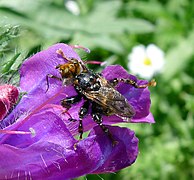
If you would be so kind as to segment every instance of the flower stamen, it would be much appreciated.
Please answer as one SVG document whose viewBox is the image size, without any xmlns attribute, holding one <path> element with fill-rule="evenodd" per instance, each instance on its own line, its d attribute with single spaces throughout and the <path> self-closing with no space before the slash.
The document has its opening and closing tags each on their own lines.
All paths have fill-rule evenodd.
<svg viewBox="0 0 194 180">
<path fill-rule="evenodd" d="M 150 66 L 152 63 L 150 58 L 146 57 L 143 61 L 144 65 Z"/>
<path fill-rule="evenodd" d="M 33 136 L 31 137 L 34 137 L 36 133 L 34 129 L 33 128 L 29 128 L 29 131 L 20 131 L 8 130 L 0 129 L 0 134 L 11 134 L 15 135 L 13 134 L 17 135 L 15 134 L 22 135 L 29 135 L 29 134 Z"/>
</svg>

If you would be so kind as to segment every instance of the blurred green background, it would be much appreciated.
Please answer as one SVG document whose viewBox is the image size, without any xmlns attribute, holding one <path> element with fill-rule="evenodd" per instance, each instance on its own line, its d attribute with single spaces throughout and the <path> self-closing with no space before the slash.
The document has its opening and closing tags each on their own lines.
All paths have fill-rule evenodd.
<svg viewBox="0 0 194 180">
<path fill-rule="evenodd" d="M 70 44 L 79 44 L 91 49 L 91 53 L 78 52 L 83 59 L 107 61 L 107 64 L 120 64 L 127 68 L 128 60 L 127 56 L 135 45 L 142 44 L 147 45 L 153 42 L 165 52 L 166 63 L 163 72 L 154 77 L 157 82 L 157 87 L 150 88 L 151 92 L 152 106 L 151 110 L 156 120 L 156 124 L 122 124 L 122 126 L 127 126 L 135 131 L 140 141 L 139 145 L 140 153 L 135 164 L 119 172 L 101 175 L 89 175 L 78 178 L 79 180 L 120 179 L 124 180 L 133 179 L 143 180 L 148 179 L 194 179 L 194 84 L 194 1 L 190 0 L 113 0 L 82 0 L 76 1 L 80 12 L 76 15 L 66 8 L 64 0 L 0 0 L 0 63 L 1 83 L 8 81 L 17 85 L 19 80 L 17 71 L 22 61 L 27 57 L 58 42 L 62 42 Z M 99 66 L 93 66 L 96 70 L 100 71 Z"/>
</svg>

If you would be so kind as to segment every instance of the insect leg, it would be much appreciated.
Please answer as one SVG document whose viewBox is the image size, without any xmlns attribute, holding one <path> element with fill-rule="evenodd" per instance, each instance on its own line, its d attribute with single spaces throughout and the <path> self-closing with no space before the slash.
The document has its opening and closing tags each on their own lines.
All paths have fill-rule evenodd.
<svg viewBox="0 0 194 180">
<path fill-rule="evenodd" d="M 70 114 L 69 115 L 68 111 L 71 107 L 71 105 L 76 103 L 80 101 L 82 97 L 78 94 L 78 95 L 66 98 L 61 100 L 61 105 L 65 108 L 67 109 L 62 113 L 64 113 L 68 114 L 70 118 L 68 119 L 71 121 L 76 121 L 76 120 L 72 118 Z"/>
<path fill-rule="evenodd" d="M 73 104 L 74 104 L 80 101 L 82 97 L 83 96 L 77 95 L 76 96 L 72 96 L 61 100 L 61 105 L 66 108 L 70 108 L 72 103 Z"/>
<path fill-rule="evenodd" d="M 102 117 L 103 107 L 99 106 L 98 104 L 93 102 L 92 105 L 92 117 L 95 122 L 100 126 L 104 133 L 105 132 L 111 140 L 113 145 L 113 146 L 117 144 L 118 142 L 114 140 L 114 139 L 108 128 L 102 123 Z"/>
<path fill-rule="evenodd" d="M 82 138 L 83 132 L 83 127 L 82 120 L 86 115 L 88 112 L 89 106 L 89 102 L 90 101 L 86 100 L 83 105 L 80 109 L 79 114 L 79 124 L 78 131 L 80 135 L 79 140 L 83 139 Z"/>
<path fill-rule="evenodd" d="M 72 61 L 71 58 L 69 58 L 66 56 L 62 50 L 63 49 L 59 49 L 55 52 L 60 55 L 65 59 L 66 59 L 66 60 L 71 62 Z"/>
<path fill-rule="evenodd" d="M 113 86 L 115 86 L 120 82 L 126 83 L 131 85 L 136 88 L 145 88 L 149 86 L 156 86 L 156 81 L 154 80 L 152 80 L 146 84 L 140 85 L 137 84 L 137 82 L 131 79 L 117 78 L 114 79 L 109 81 Z"/>
<path fill-rule="evenodd" d="M 49 78 L 56 79 L 60 81 L 62 81 L 62 79 L 58 77 L 51 74 L 47 74 L 46 77 L 47 86 L 46 93 L 48 91 L 49 87 Z"/>
</svg>

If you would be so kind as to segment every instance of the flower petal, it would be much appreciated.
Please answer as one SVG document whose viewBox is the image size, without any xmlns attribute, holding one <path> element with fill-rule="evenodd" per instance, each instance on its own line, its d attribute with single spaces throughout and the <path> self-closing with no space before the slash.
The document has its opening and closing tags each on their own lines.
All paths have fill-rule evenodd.
<svg viewBox="0 0 194 180">
<path fill-rule="evenodd" d="M 5 177 L 8 179 L 46 179 L 69 179 L 81 176 L 89 173 L 93 171 L 96 167 L 96 165 L 99 161 L 100 157 L 93 156 L 96 147 L 95 143 L 87 142 L 88 147 L 83 149 L 80 147 L 76 152 L 72 149 L 60 147 L 55 144 L 50 143 L 47 141 L 45 142 L 37 143 L 25 149 L 19 149 L 12 146 L 6 145 L 0 145 L 0 161 L 1 159 L 0 168 L 0 179 L 4 179 Z"/>
<path fill-rule="evenodd" d="M 138 153 L 138 140 L 135 136 L 135 133 L 127 128 L 123 128 L 115 126 L 114 127 L 108 126 L 107 126 L 112 134 L 114 139 L 118 142 L 118 144 L 113 146 L 113 145 L 110 139 L 99 127 L 95 127 L 93 132 L 92 130 L 90 136 L 95 134 L 96 136 L 96 140 L 100 146 L 101 152 L 102 150 L 101 158 L 101 162 L 99 167 L 93 172 L 92 173 L 98 174 L 100 173 L 115 172 L 130 165 L 134 163 L 137 157 Z"/>
<path fill-rule="evenodd" d="M 53 178 L 60 177 L 66 179 L 77 177 L 86 174 L 90 173 L 96 169 L 96 165 L 100 160 L 100 156 L 95 156 L 96 149 L 99 145 L 94 141 L 94 137 L 88 139 L 86 138 L 82 144 L 78 146 L 76 152 L 74 149 L 74 144 L 79 141 L 74 139 L 71 133 L 67 129 L 61 118 L 54 113 L 52 107 L 46 111 L 42 111 L 42 112 L 33 116 L 29 117 L 28 121 L 22 124 L 23 119 L 19 120 L 11 126 L 9 126 L 9 129 L 12 130 L 17 128 L 17 130 L 27 131 L 29 128 L 33 128 L 35 132 L 35 137 L 31 137 L 30 135 L 15 135 L 1 134 L 0 153 L 0 179 L 3 179 L 4 177 L 11 178 L 18 178 L 18 176 L 21 178 L 28 177 L 32 179 L 35 178 Z"/>
<path fill-rule="evenodd" d="M 31 179 L 38 178 L 46 178 L 50 179 L 55 178 L 71 179 L 85 174 L 98 173 L 103 173 L 117 171 L 132 164 L 135 161 L 138 154 L 138 139 L 135 137 L 134 132 L 126 128 L 112 127 L 108 127 L 113 136 L 118 143 L 117 145 L 113 146 L 111 141 L 107 135 L 99 127 L 95 127 L 88 137 L 79 142 L 75 140 L 61 119 L 53 113 L 53 108 L 30 117 L 26 123 L 22 124 L 22 120 L 17 121 L 14 125 L 10 126 L 12 129 L 19 128 L 17 129 L 26 131 L 31 127 L 36 132 L 36 136 L 32 137 L 28 135 L 1 135 L 0 154 L 0 179 L 7 177 L 7 179 L 12 178 L 27 178 Z M 74 149 L 76 141 L 77 143 L 76 150 Z"/>
<path fill-rule="evenodd" d="M 137 119 L 139 118 L 135 119 L 136 118 L 131 119 L 131 122 L 134 123 L 155 123 L 154 117 L 153 116 L 151 112 L 149 115 L 143 118 Z"/>
<path fill-rule="evenodd" d="M 164 65 L 165 61 L 164 52 L 158 47 L 154 44 L 151 44 L 147 46 L 146 51 L 146 52 L 148 56 L 151 60 L 152 62 L 152 66 L 154 73 L 160 72 L 162 69 Z"/>
</svg>

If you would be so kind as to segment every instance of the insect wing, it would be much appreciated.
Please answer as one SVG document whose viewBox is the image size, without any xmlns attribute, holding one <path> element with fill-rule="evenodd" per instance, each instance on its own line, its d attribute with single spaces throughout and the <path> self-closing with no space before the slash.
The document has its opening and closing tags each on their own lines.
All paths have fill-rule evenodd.
<svg viewBox="0 0 194 180">
<path fill-rule="evenodd" d="M 116 90 L 112 87 L 103 87 L 103 86 L 97 91 L 84 92 L 84 95 L 89 99 L 90 99 L 95 102 L 107 109 L 108 109 L 109 113 L 108 115 L 110 115 L 114 114 L 124 117 L 130 118 L 135 115 L 133 107 L 128 103 L 127 99 Z"/>
</svg>

